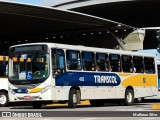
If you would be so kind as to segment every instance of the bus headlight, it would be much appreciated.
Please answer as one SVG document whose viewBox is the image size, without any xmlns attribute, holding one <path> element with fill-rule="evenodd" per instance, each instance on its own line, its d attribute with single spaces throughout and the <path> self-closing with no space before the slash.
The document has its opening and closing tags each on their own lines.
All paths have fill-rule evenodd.
<svg viewBox="0 0 160 120">
<path fill-rule="evenodd" d="M 51 85 L 48 85 L 42 89 L 41 92 L 42 93 L 46 92 L 49 88 L 50 90 Z"/>
<path fill-rule="evenodd" d="M 10 88 L 8 88 L 9 92 L 13 94 L 13 95 L 17 94 Z"/>
</svg>

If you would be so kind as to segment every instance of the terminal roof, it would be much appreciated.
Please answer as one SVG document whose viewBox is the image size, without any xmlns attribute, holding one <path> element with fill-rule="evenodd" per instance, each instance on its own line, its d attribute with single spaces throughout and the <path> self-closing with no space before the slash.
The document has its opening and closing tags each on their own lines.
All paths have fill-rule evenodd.
<svg viewBox="0 0 160 120">
<path fill-rule="evenodd" d="M 3 42 L 0 42 L 0 46 L 5 44 L 9 46 L 16 44 L 30 42 L 46 42 L 44 41 L 53 42 L 58 42 L 63 43 L 64 41 L 55 40 L 57 41 L 49 40 L 51 33 L 53 38 L 58 35 L 59 35 L 60 39 L 64 37 L 64 35 L 70 36 L 74 36 L 78 37 L 82 44 L 85 45 L 90 45 L 98 47 L 103 47 L 107 47 L 107 44 L 104 46 L 105 41 L 108 43 L 108 47 L 112 48 L 112 47 L 116 45 L 117 43 L 112 40 L 113 41 L 107 41 L 105 37 L 105 34 L 104 36 L 99 38 L 97 36 L 97 32 L 100 36 L 101 33 L 114 32 L 120 37 L 123 38 L 131 32 L 137 28 L 117 22 L 106 19 L 76 12 L 49 7 L 31 5 L 9 2 L 2 2 L 1 0 L 0 5 L 0 27 L 1 25 L 0 33 L 0 37 Z M 91 40 L 93 44 L 90 44 L 90 41 L 87 43 L 86 39 L 83 40 L 81 36 L 84 36 L 88 34 L 92 35 L 94 34 L 95 35 L 92 40 Z M 73 40 L 69 41 L 68 39 L 68 44 L 74 44 Z M 102 42 L 97 42 L 98 39 L 103 39 Z M 40 38 L 44 37 L 45 35 L 46 40 Z M 30 38 L 33 41 L 29 41 Z M 110 43 L 112 44 L 110 46 L 109 43 Z M 80 44 L 80 41 L 79 43 L 76 44 Z M 89 39 L 91 38 L 86 38 Z"/>
</svg>

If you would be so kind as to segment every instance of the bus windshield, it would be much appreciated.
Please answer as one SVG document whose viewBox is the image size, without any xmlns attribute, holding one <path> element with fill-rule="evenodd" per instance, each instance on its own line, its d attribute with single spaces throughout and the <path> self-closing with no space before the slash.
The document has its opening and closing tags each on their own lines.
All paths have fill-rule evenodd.
<svg viewBox="0 0 160 120">
<path fill-rule="evenodd" d="M 9 80 L 13 81 L 16 80 L 39 80 L 47 78 L 49 75 L 49 55 L 48 53 L 43 51 L 31 52 L 30 53 L 29 51 L 24 53 L 19 52 L 11 54 L 10 57 L 10 61 L 9 59 L 10 64 L 9 75 Z"/>
</svg>

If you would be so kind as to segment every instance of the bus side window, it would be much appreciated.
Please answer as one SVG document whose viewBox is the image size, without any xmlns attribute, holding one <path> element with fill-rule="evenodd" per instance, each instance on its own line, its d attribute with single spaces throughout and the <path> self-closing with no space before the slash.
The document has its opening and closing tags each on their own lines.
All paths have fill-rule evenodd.
<svg viewBox="0 0 160 120">
<path fill-rule="evenodd" d="M 4 69 L 5 71 L 3 64 L 2 60 L 1 62 L 0 60 L 0 75 L 1 77 L 4 76 Z"/>
<path fill-rule="evenodd" d="M 64 51 L 61 49 L 52 49 L 52 70 L 53 74 L 62 74 L 64 72 L 65 68 L 65 58 Z"/>
<path fill-rule="evenodd" d="M 2 61 L 0 61 L 0 77 L 6 77 L 8 74 L 8 61 L 6 61 L 6 57 L 4 57 L 0 56 L 2 57 Z"/>
<path fill-rule="evenodd" d="M 154 58 L 146 57 L 144 57 L 145 73 L 150 73 L 148 74 L 152 73 L 151 74 L 155 73 L 155 65 Z"/>
<path fill-rule="evenodd" d="M 143 73 L 144 71 L 143 58 L 144 57 L 137 56 L 133 56 L 133 60 L 134 66 L 136 69 L 136 73 Z"/>
<path fill-rule="evenodd" d="M 81 70 L 81 66 L 80 53 L 79 51 L 71 50 L 67 50 L 66 53 L 67 65 L 67 69 L 72 70 Z"/>
<path fill-rule="evenodd" d="M 95 69 L 95 57 L 94 59 L 95 56 L 93 52 L 82 52 L 82 62 L 83 70 L 88 71 L 94 71 Z"/>
<path fill-rule="evenodd" d="M 96 56 L 96 63 L 97 67 L 96 67 L 98 71 L 109 71 L 108 64 L 108 54 L 102 53 L 97 53 Z"/>
<path fill-rule="evenodd" d="M 112 72 L 120 72 L 118 67 L 122 65 L 121 64 L 120 55 L 118 54 L 109 54 L 110 67 L 112 67 L 109 69 L 112 69 Z"/>
<path fill-rule="evenodd" d="M 123 72 L 133 72 L 134 68 L 132 58 L 132 56 L 126 55 L 122 55 L 122 66 Z"/>
</svg>

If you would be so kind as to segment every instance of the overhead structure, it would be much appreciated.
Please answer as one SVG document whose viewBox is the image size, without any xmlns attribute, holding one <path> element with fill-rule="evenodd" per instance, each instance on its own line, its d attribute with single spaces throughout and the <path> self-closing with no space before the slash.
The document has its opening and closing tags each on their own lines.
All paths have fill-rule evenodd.
<svg viewBox="0 0 160 120">
<path fill-rule="evenodd" d="M 0 38 L 2 42 L 0 42 L 0 46 L 1 50 L 0 51 L 6 51 L 10 45 L 23 43 L 34 42 L 52 42 L 70 44 L 79 44 L 87 46 L 101 47 L 106 48 L 113 48 L 119 44 L 116 38 L 120 38 L 120 39 L 124 40 L 128 34 L 132 32 L 138 28 L 117 22 L 102 18 L 89 15 L 71 11 L 58 9 L 51 7 L 46 7 L 30 5 L 16 3 L 6 2 L 0 2 L 0 27 L 1 25 L 0 34 Z"/>
<path fill-rule="evenodd" d="M 69 2 L 64 1 L 63 3 L 55 4 L 51 2 L 49 3 L 55 8 L 67 9 L 70 10 L 75 11 L 92 15 L 113 20 L 116 21 L 130 25 L 135 26 L 139 28 L 146 27 L 159 27 L 160 25 L 159 20 L 160 22 L 160 18 L 158 15 L 160 12 L 159 5 L 160 7 L 160 1 L 158 0 L 66 0 Z"/>
<path fill-rule="evenodd" d="M 68 0 L 68 2 L 65 1 L 65 2 L 57 4 L 53 4 L 51 3 L 49 4 L 56 8 L 66 9 L 92 15 L 97 16 L 103 18 L 105 18 L 120 22 L 141 28 L 148 27 L 160 27 L 160 19 L 159 15 L 160 11 L 159 7 L 160 5 L 160 0 Z M 158 43 L 156 37 L 156 31 L 153 31 L 149 29 L 147 30 L 146 31 L 146 38 L 145 36 L 143 47 L 144 45 L 144 49 L 154 49 L 156 48 Z"/>
</svg>

